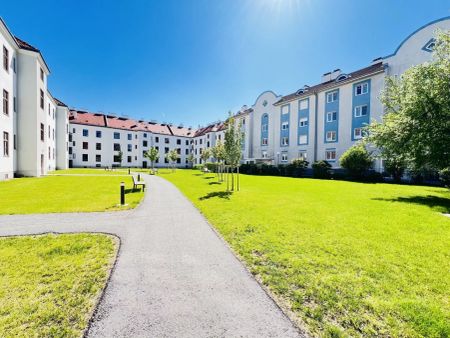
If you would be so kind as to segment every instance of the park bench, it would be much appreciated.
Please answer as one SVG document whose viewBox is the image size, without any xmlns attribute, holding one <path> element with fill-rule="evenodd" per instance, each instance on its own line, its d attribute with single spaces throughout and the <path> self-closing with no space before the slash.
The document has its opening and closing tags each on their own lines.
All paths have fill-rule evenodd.
<svg viewBox="0 0 450 338">
<path fill-rule="evenodd" d="M 136 176 L 132 176 L 133 182 L 133 189 L 137 189 L 138 186 L 142 186 L 143 191 L 145 191 L 145 185 L 146 185 L 144 181 L 139 181 Z"/>
</svg>

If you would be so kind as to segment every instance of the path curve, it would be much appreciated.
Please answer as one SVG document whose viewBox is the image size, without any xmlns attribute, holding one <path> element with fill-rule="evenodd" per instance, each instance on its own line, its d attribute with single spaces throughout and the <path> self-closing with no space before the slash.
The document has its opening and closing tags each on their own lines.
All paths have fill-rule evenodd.
<svg viewBox="0 0 450 338">
<path fill-rule="evenodd" d="M 95 314 L 87 336 L 94 337 L 284 337 L 300 337 L 299 332 L 237 259 L 225 244 L 210 227 L 202 215 L 173 184 L 159 177 L 141 174 L 147 184 L 147 191 L 143 201 L 136 209 L 118 212 L 74 213 L 0 216 L 0 236 L 31 234 L 47 232 L 103 232 L 115 234 L 121 238 L 121 249 L 115 269 Z"/>
</svg>

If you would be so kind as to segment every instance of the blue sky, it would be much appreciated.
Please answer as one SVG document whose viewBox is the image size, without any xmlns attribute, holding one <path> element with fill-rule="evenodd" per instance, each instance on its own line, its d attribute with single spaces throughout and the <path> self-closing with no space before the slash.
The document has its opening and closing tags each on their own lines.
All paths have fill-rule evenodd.
<svg viewBox="0 0 450 338">
<path fill-rule="evenodd" d="M 53 95 L 72 107 L 139 118 L 196 126 L 224 118 L 229 110 L 235 111 L 245 104 L 251 105 L 261 92 L 270 89 L 279 94 L 288 94 L 307 84 L 316 84 L 323 73 L 338 68 L 346 72 L 367 66 L 376 57 L 390 54 L 408 34 L 419 27 L 438 18 L 450 15 L 450 1 L 442 1 L 286 0 L 181 0 L 147 1 L 143 0 L 121 1 L 16 1 L 3 2 L 0 14 L 14 34 L 41 49 L 52 73 L 49 82 L 49 88 Z"/>
</svg>

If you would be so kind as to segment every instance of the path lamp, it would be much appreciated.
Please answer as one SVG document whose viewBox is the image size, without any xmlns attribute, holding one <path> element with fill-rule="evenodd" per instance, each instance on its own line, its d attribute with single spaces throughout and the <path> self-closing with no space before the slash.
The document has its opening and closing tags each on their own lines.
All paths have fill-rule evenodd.
<svg viewBox="0 0 450 338">
<path fill-rule="evenodd" d="M 126 183 L 122 182 L 120 184 L 120 203 L 122 206 L 125 205 L 125 184 Z"/>
</svg>

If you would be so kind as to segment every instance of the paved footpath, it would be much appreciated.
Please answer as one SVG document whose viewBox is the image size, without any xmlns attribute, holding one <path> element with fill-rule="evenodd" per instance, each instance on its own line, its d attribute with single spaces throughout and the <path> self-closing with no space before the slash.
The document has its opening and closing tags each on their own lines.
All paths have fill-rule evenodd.
<svg viewBox="0 0 450 338">
<path fill-rule="evenodd" d="M 198 210 L 187 200 L 175 186 L 160 177 L 141 175 L 145 180 L 148 188 L 144 199 L 140 206 L 133 210 L 120 212 L 23 215 L 0 216 L 0 235 L 33 234 L 47 232 L 105 232 L 119 235 L 122 244 L 116 266 L 88 333 L 93 337 L 300 337 L 298 331 L 236 258 L 225 244 L 210 227 Z"/>
</svg>

